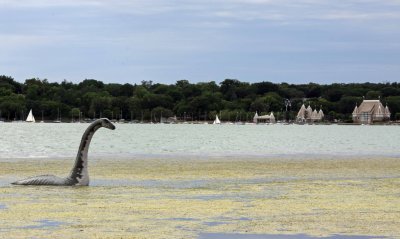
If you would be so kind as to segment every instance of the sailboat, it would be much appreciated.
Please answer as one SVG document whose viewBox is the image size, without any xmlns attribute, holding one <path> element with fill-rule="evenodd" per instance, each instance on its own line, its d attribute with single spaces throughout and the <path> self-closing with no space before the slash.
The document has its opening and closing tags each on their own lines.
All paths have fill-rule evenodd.
<svg viewBox="0 0 400 239">
<path fill-rule="evenodd" d="M 32 112 L 32 109 L 31 109 L 26 120 L 26 122 L 35 122 L 35 119 Z"/>
<path fill-rule="evenodd" d="M 213 124 L 221 124 L 220 119 L 219 121 L 218 115 L 216 115 L 216 119 L 214 120 Z"/>
<path fill-rule="evenodd" d="M 58 107 L 58 111 L 57 120 L 53 121 L 53 123 L 61 123 L 60 111 Z"/>
<path fill-rule="evenodd" d="M 42 121 L 41 119 L 40 123 L 44 123 L 44 116 L 43 118 L 44 114 L 43 109 L 42 111 Z"/>
</svg>

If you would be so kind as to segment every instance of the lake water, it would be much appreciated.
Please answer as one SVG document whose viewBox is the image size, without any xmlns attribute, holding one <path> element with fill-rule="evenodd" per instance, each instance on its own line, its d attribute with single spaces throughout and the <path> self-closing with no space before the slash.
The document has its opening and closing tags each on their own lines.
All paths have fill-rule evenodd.
<svg viewBox="0 0 400 239">
<path fill-rule="evenodd" d="M 396 157 L 400 155 L 400 126 L 354 126 L 332 125 L 223 125 L 161 124 L 116 124 L 116 130 L 100 129 L 93 138 L 90 150 L 90 156 L 99 157 L 125 158 L 168 157 L 241 157 L 307 156 L 366 156 L 371 155 Z M 57 158 L 74 157 L 80 142 L 81 136 L 89 124 L 54 124 L 1 123 L 0 128 L 0 159 L 31 158 Z"/>
<path fill-rule="evenodd" d="M 54 124 L 0 123 L 0 238 L 58 238 L 62 237 L 75 238 L 152 238 L 156 239 L 177 238 L 201 239 L 322 238 L 400 238 L 400 126 L 286 125 L 218 125 L 116 124 L 116 130 L 100 129 L 93 138 L 90 150 L 90 187 L 39 187 L 9 185 L 14 181 L 35 175 L 50 174 L 64 176 L 69 172 L 82 135 L 89 124 Z"/>
</svg>

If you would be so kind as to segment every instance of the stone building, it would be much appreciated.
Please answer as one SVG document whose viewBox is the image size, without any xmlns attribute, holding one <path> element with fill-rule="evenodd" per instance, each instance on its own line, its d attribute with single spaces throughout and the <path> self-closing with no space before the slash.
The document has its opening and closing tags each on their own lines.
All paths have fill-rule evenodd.
<svg viewBox="0 0 400 239">
<path fill-rule="evenodd" d="M 389 121 L 391 113 L 390 112 L 388 106 L 384 107 L 380 101 L 381 100 L 363 100 L 363 102 L 358 106 L 356 105 L 354 109 L 352 114 L 353 122 L 356 123 L 367 124 L 371 124 L 375 122 Z"/>
</svg>

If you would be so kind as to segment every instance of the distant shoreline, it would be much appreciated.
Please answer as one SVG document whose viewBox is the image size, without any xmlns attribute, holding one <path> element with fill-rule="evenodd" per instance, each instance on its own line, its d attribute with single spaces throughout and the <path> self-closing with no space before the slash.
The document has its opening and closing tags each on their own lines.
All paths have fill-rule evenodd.
<svg viewBox="0 0 400 239">
<path fill-rule="evenodd" d="M 386 122 L 370 124 L 353 123 L 327 122 L 303 123 L 292 122 L 290 123 L 283 122 L 271 123 L 263 123 L 241 122 L 223 122 L 218 125 L 341 125 L 362 126 L 366 125 L 371 126 L 379 126 L 396 125 L 400 125 L 400 122 Z M 136 122 L 128 121 L 120 122 L 116 120 L 111 121 L 118 124 L 150 124 L 148 125 L 157 124 L 165 125 L 172 124 L 185 125 L 189 124 L 194 125 L 210 125 L 214 123 L 211 121 L 202 121 L 180 122 L 171 123 L 149 122 Z M 89 121 L 73 122 L 63 121 L 59 122 L 49 121 L 38 121 L 34 122 L 16 121 L 0 121 L 0 123 L 28 124 L 40 124 L 44 123 L 49 124 L 81 124 L 79 123 L 85 124 L 93 122 L 94 120 Z"/>
</svg>

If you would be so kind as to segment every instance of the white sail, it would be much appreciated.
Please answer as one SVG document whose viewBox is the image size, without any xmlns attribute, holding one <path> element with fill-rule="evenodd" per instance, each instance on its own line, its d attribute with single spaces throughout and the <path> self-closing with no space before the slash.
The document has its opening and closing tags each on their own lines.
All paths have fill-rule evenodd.
<svg viewBox="0 0 400 239">
<path fill-rule="evenodd" d="M 218 117 L 218 115 L 216 115 L 216 119 L 214 120 L 213 124 L 220 124 L 221 123 Z"/>
<path fill-rule="evenodd" d="M 26 122 L 35 122 L 35 119 L 32 112 L 32 109 L 31 109 L 26 120 Z"/>
</svg>

